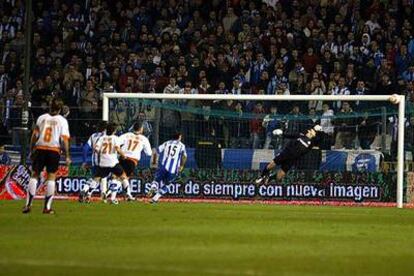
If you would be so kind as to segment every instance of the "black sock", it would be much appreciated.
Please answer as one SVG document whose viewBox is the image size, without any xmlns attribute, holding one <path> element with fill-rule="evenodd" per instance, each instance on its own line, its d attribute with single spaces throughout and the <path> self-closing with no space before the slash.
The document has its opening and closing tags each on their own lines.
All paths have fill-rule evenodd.
<svg viewBox="0 0 414 276">
<path fill-rule="evenodd" d="M 89 188 L 87 194 L 90 195 L 92 194 L 95 189 L 96 188 L 90 187 Z"/>
<path fill-rule="evenodd" d="M 268 168 L 267 169 L 267 165 L 263 170 L 261 174 L 262 178 L 263 176 L 267 176 L 269 173 L 270 172 Z"/>
<path fill-rule="evenodd" d="M 29 193 L 28 195 L 29 199 L 29 200 L 26 206 L 29 207 L 31 207 L 34 196 L 33 195 Z"/>
</svg>

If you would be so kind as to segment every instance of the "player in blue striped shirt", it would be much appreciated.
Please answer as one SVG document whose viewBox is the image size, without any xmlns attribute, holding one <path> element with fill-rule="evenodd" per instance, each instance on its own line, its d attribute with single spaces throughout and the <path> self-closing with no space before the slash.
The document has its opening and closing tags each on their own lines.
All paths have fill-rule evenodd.
<svg viewBox="0 0 414 276">
<path fill-rule="evenodd" d="M 107 125 L 107 121 L 101 121 L 97 127 L 97 132 L 93 133 L 89 138 L 87 142 L 83 146 L 83 162 L 82 167 L 85 168 L 88 166 L 87 157 L 90 151 L 92 151 L 91 158 L 91 171 L 92 175 L 96 175 L 95 174 L 97 163 L 97 153 L 93 151 L 94 147 L 95 147 L 97 142 L 101 137 L 105 135 L 105 130 Z M 92 189 L 92 193 L 98 186 L 98 183 L 95 183 L 92 178 L 87 181 L 82 189 L 79 194 L 79 202 L 83 202 L 88 192 Z M 103 194 L 107 189 L 106 179 L 101 183 L 101 194 Z"/>
<path fill-rule="evenodd" d="M 174 180 L 179 173 L 183 171 L 187 158 L 186 147 L 181 141 L 182 137 L 181 133 L 177 133 L 173 135 L 172 139 L 165 142 L 157 148 L 157 153 L 161 159 L 158 165 L 158 168 L 155 174 L 155 178 L 148 193 L 148 197 L 151 197 L 151 203 L 156 203 L 164 194 L 168 192 L 168 188 L 167 185 Z"/>
</svg>

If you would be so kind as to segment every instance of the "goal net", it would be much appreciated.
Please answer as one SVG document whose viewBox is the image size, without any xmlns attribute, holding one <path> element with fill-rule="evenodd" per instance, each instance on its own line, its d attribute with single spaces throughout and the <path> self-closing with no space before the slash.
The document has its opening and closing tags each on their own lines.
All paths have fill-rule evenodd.
<svg viewBox="0 0 414 276">
<path fill-rule="evenodd" d="M 404 127 L 406 127 L 404 97 L 398 96 L 399 104 L 391 104 L 388 96 L 279 96 L 259 95 L 157 94 L 105 93 L 103 101 L 103 119 L 117 123 L 121 132 L 128 131 L 136 120 L 144 120 L 144 130 L 154 148 L 169 139 L 179 130 L 183 135 L 183 141 L 186 145 L 189 156 L 185 172 L 177 179 L 184 194 L 189 182 L 197 183 L 199 192 L 197 196 L 206 198 L 213 197 L 220 198 L 266 200 L 305 200 L 351 202 L 397 202 L 397 207 L 402 207 L 404 175 L 404 162 L 412 163 L 413 158 L 411 150 L 404 151 Z M 269 161 L 300 133 L 304 133 L 316 125 L 320 125 L 324 134 L 311 151 L 294 162 L 285 177 L 281 180 L 271 179 L 267 185 L 255 186 L 254 181 Z M 141 168 L 137 173 L 138 177 L 151 176 L 149 157 L 140 163 Z"/>
</svg>

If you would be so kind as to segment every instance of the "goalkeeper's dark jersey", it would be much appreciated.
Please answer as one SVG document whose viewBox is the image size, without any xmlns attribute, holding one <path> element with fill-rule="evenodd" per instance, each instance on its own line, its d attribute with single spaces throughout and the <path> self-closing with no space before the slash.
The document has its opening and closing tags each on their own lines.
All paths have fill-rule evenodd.
<svg viewBox="0 0 414 276">
<path fill-rule="evenodd" d="M 306 136 L 302 134 L 298 134 L 300 135 L 284 135 L 285 138 L 294 139 L 287 143 L 285 147 L 282 151 L 284 151 L 290 155 L 292 159 L 296 159 L 301 156 L 302 156 L 307 153 L 312 149 L 313 145 L 312 140 L 310 139 Z"/>
<path fill-rule="evenodd" d="M 274 161 L 277 165 L 280 165 L 283 171 L 287 172 L 296 162 L 300 158 L 312 150 L 313 147 L 318 145 L 318 141 L 320 141 L 322 133 L 318 133 L 317 136 L 312 139 L 308 138 L 305 134 L 293 135 L 284 135 L 285 138 L 294 139 L 289 142 L 286 145 L 282 150 L 282 151 L 275 156 Z"/>
</svg>

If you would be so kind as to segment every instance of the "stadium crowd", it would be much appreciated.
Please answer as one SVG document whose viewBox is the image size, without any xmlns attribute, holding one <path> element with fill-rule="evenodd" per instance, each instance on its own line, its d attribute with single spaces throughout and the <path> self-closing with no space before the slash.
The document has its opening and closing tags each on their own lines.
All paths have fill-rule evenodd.
<svg viewBox="0 0 414 276">
<path fill-rule="evenodd" d="M 64 0 L 34 1 L 34 15 L 30 98 L 26 99 L 22 90 L 24 49 L 24 5 L 22 0 L 5 0 L 0 2 L 0 86 L 2 131 L 10 134 L 13 127 L 19 125 L 20 107 L 25 100 L 30 101 L 34 118 L 46 110 L 50 99 L 55 96 L 62 97 L 68 107 L 65 111 L 77 143 L 85 141 L 100 117 L 102 93 L 112 91 L 116 92 L 195 93 L 293 95 L 301 94 L 322 95 L 406 94 L 408 106 L 414 104 L 414 3 L 409 0 L 228 0 L 167 0 L 132 0 L 126 1 L 92 0 Z M 213 123 L 201 124 L 194 121 L 213 121 L 213 117 L 163 109 L 159 118 L 160 135 L 181 127 L 188 137 L 197 137 L 207 133 L 202 125 L 213 128 L 225 146 L 262 148 L 278 142 L 272 138 L 271 131 L 285 123 L 277 114 L 289 114 L 290 118 L 307 116 L 308 120 L 319 120 L 326 133 L 332 134 L 332 141 L 327 141 L 327 146 L 352 148 L 356 127 L 360 128 L 359 143 L 364 149 L 368 147 L 377 132 L 378 121 L 376 117 L 332 119 L 333 115 L 366 111 L 373 107 L 358 103 L 337 102 L 328 104 L 318 101 L 299 103 L 228 102 L 190 101 L 184 105 L 205 110 L 230 110 L 238 114 L 254 114 L 254 120 L 233 120 L 231 124 L 218 120 Z M 120 101 L 111 119 L 123 124 L 127 117 L 147 116 L 150 121 L 155 119 L 151 109 L 130 108 L 127 102 Z M 305 123 L 293 119 L 287 121 L 287 132 L 298 132 Z M 408 135 L 412 136 L 414 119 L 407 119 Z M 184 102 L 171 102 L 180 106 Z"/>
</svg>

